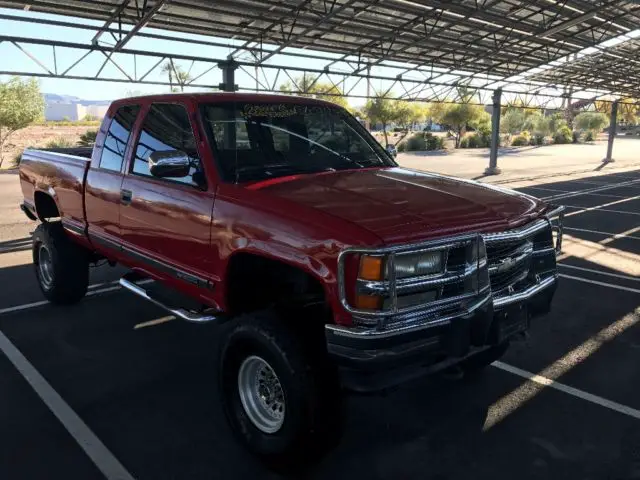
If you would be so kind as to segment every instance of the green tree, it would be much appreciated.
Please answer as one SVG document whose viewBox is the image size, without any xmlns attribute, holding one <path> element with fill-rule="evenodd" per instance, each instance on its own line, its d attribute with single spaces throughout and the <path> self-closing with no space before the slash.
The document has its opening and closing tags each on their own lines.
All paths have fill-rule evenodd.
<svg viewBox="0 0 640 480">
<path fill-rule="evenodd" d="M 461 139 L 466 131 L 467 126 L 477 127 L 487 122 L 488 115 L 483 106 L 471 104 L 448 104 L 441 116 L 440 123 L 449 126 L 454 133 L 455 143 L 455 148 L 459 148 Z"/>
<path fill-rule="evenodd" d="M 364 108 L 365 113 L 370 122 L 375 123 L 380 123 L 382 126 L 385 139 L 385 145 L 388 145 L 387 127 L 391 123 L 398 121 L 398 109 L 395 101 L 379 96 L 367 102 Z"/>
<path fill-rule="evenodd" d="M 576 116 L 574 121 L 577 127 L 582 130 L 593 132 L 594 134 L 599 132 L 609 123 L 609 119 L 604 113 L 596 112 L 581 112 Z"/>
<path fill-rule="evenodd" d="M 518 133 L 524 129 L 525 119 L 525 115 L 523 109 L 519 108 L 515 108 L 506 111 L 502 117 L 500 123 L 500 131 L 504 133 L 508 134 L 509 138 L 514 135 Z"/>
<path fill-rule="evenodd" d="M 551 134 L 557 132 L 564 127 L 568 125 L 565 116 L 563 112 L 557 112 L 549 116 L 549 129 Z"/>
<path fill-rule="evenodd" d="M 309 75 L 305 73 L 302 76 L 294 78 L 294 81 L 288 81 L 282 84 L 279 89 L 285 93 L 289 93 L 307 97 L 316 98 L 332 102 L 344 108 L 348 108 L 347 98 L 342 93 L 338 87 L 330 83 L 322 82 L 318 80 L 318 76 Z"/>
<path fill-rule="evenodd" d="M 5 83 L 0 83 L 0 167 L 2 166 L 4 145 L 12 133 L 18 130 L 26 127 L 43 116 L 44 110 L 44 100 L 40 92 L 39 85 L 35 79 L 22 80 L 18 77 L 14 77 Z"/>
<path fill-rule="evenodd" d="M 428 109 L 426 105 L 418 102 L 391 101 L 395 103 L 396 115 L 395 121 L 401 126 L 407 130 L 414 124 L 417 123 L 424 122 L 428 115 Z"/>
<path fill-rule="evenodd" d="M 432 103 L 427 105 L 427 109 L 428 117 L 433 121 L 437 123 L 441 123 L 448 106 L 444 103 Z"/>
<path fill-rule="evenodd" d="M 169 79 L 170 86 L 171 92 L 183 92 L 185 84 L 191 79 L 190 73 L 184 70 L 181 66 L 171 62 L 172 61 L 167 61 L 162 67 L 162 72 L 167 74 Z M 174 81 L 177 85 L 177 87 L 174 87 Z"/>
</svg>

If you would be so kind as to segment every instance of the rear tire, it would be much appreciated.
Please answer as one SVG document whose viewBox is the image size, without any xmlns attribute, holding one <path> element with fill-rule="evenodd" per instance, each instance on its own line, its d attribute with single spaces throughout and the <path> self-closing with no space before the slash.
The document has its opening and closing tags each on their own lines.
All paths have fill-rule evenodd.
<svg viewBox="0 0 640 480">
<path fill-rule="evenodd" d="M 223 407 L 232 431 L 245 447 L 274 469 L 281 470 L 300 468 L 320 458 L 336 438 L 341 424 L 340 391 L 337 380 L 330 372 L 328 359 L 319 355 L 301 336 L 290 329 L 275 311 L 269 310 L 243 315 L 234 320 L 235 324 L 229 333 L 222 348 L 219 376 Z"/>
<path fill-rule="evenodd" d="M 55 304 L 66 305 L 76 303 L 84 297 L 87 291 L 89 280 L 89 260 L 87 252 L 80 246 L 73 243 L 67 236 L 60 222 L 45 222 L 38 226 L 33 235 L 33 259 L 35 271 L 39 286 L 46 299 Z"/>
</svg>

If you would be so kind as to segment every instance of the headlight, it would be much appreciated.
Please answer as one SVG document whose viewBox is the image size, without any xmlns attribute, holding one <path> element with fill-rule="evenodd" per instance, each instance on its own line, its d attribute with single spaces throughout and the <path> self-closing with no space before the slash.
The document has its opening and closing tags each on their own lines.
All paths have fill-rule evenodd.
<svg viewBox="0 0 640 480">
<path fill-rule="evenodd" d="M 403 278 L 442 273 L 444 269 L 443 251 L 436 251 L 420 253 L 400 254 L 396 255 L 395 260 L 395 266 L 396 278 Z"/>
</svg>

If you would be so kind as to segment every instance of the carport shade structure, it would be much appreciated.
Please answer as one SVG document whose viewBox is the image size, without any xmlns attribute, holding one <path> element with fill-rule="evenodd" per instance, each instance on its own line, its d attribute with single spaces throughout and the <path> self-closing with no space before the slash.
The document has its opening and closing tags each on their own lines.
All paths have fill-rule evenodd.
<svg viewBox="0 0 640 480">
<path fill-rule="evenodd" d="M 500 104 L 506 103 L 531 107 L 562 108 L 571 105 L 640 97 L 640 2 L 628 0 L 528 0 L 461 0 L 456 2 L 433 0 L 5 0 L 0 0 L 0 6 L 21 11 L 0 14 L 0 20 L 35 23 L 93 31 L 91 42 L 69 42 L 66 32 L 46 39 L 0 35 L 0 43 L 13 45 L 34 61 L 36 69 L 26 72 L 5 64 L 0 67 L 0 74 L 11 74 L 149 84 L 168 84 L 167 80 L 154 78 L 163 63 L 190 62 L 190 78 L 181 85 L 235 90 L 278 91 L 280 82 L 290 79 L 297 94 L 321 81 L 337 87 L 342 94 L 354 97 L 383 96 L 411 101 L 493 103 L 494 111 L 491 162 L 487 173 L 496 172 Z M 164 51 L 130 48 L 132 40 L 141 38 L 199 46 L 188 51 L 206 51 L 213 47 L 225 47 L 228 53 L 225 59 L 175 53 L 172 47 Z M 57 64 L 56 48 L 76 49 L 80 54 L 78 61 L 64 69 Z M 96 74 L 77 73 L 90 56 L 98 56 L 104 62 Z M 43 62 L 29 51 L 34 47 L 51 46 L 52 57 Z M 222 70 L 222 83 L 204 82 L 208 74 L 216 71 Z M 137 72 L 139 58 L 152 59 L 152 68 Z M 236 70 L 241 70 L 253 85 L 237 84 Z M 315 80 L 299 86 L 293 77 L 309 74 Z M 42 18 L 29 12 L 54 13 L 62 16 Z M 359 84 L 366 83 L 366 95 L 357 93 Z M 203 35 L 205 37 L 178 36 L 174 33 Z M 107 74 L 107 64 L 119 74 Z"/>
</svg>

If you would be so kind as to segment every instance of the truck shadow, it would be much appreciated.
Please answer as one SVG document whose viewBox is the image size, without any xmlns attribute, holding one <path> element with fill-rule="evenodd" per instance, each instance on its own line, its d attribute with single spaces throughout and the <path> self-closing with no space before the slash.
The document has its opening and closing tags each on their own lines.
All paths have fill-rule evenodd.
<svg viewBox="0 0 640 480">
<path fill-rule="evenodd" d="M 5 253 L 27 250 L 31 249 L 32 242 L 31 237 L 23 237 L 25 238 L 13 239 L 9 240 L 0 242 L 0 254 Z"/>
</svg>

